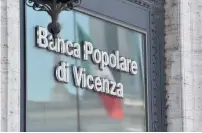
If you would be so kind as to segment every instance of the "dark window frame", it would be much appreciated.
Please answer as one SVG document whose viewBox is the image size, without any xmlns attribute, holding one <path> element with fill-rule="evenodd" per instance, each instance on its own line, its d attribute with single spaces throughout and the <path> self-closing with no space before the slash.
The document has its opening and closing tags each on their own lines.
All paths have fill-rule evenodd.
<svg viewBox="0 0 202 133">
<path fill-rule="evenodd" d="M 83 0 L 81 7 L 77 9 L 89 10 L 90 12 L 94 12 L 116 20 L 122 21 L 122 22 L 147 32 L 147 43 L 148 45 L 146 49 L 147 58 L 146 61 L 148 65 L 147 66 L 147 99 L 146 103 L 147 107 L 147 131 L 166 131 L 166 107 L 165 100 L 164 69 L 164 0 L 103 0 Z M 20 98 L 20 131 L 26 131 L 26 56 L 25 52 L 26 48 L 26 26 L 25 19 L 26 21 L 25 6 L 25 0 L 20 0 L 20 52 L 20 69 L 21 78 L 20 83 L 21 87 Z M 128 17 L 126 12 L 131 12 L 132 16 Z M 110 7 L 119 7 L 116 9 L 112 8 Z M 126 11 L 121 9 L 128 9 Z M 121 14 L 116 12 L 120 11 Z"/>
</svg>

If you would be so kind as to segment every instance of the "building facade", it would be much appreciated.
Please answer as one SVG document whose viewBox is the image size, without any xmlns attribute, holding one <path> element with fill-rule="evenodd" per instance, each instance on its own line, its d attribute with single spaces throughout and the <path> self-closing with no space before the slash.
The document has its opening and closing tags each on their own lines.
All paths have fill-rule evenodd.
<svg viewBox="0 0 202 133">
<path fill-rule="evenodd" d="M 51 22 L 50 16 L 46 13 L 36 11 L 26 5 L 24 0 L 1 0 L 1 33 L 0 38 L 1 44 L 0 51 L 0 57 L 1 61 L 0 68 L 1 109 L 0 111 L 1 121 L 0 130 L 3 131 L 185 131 L 202 131 L 201 125 L 202 121 L 201 86 L 201 67 L 200 63 L 201 33 L 201 0 L 111 0 L 110 2 L 106 0 L 83 0 L 81 6 L 72 11 L 62 12 L 59 21 L 62 27 L 60 34 L 61 38 L 77 42 L 87 41 L 92 43 L 94 48 L 110 53 L 115 50 L 119 50 L 123 57 L 134 59 L 137 62 L 138 72 L 135 76 L 105 67 L 102 71 L 97 67 L 91 63 L 64 56 L 47 50 L 42 48 L 36 48 L 35 43 L 39 46 L 44 46 L 45 42 L 38 43 L 36 38 L 45 34 L 47 25 Z M 103 95 L 74 86 L 74 79 L 70 79 L 68 85 L 61 83 L 55 81 L 52 70 L 61 60 L 71 64 L 85 68 L 87 73 L 121 83 L 124 87 L 123 95 L 122 99 L 115 97 Z M 49 50 L 52 48 L 50 44 Z"/>
</svg>

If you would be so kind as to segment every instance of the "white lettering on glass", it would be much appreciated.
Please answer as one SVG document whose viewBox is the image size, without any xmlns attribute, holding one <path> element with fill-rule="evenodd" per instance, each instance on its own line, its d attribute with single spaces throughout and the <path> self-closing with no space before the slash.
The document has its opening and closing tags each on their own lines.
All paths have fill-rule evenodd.
<svg viewBox="0 0 202 133">
<path fill-rule="evenodd" d="M 65 40 L 61 38 L 53 38 L 53 36 L 49 33 L 47 29 L 39 26 L 37 26 L 36 29 L 36 46 L 47 50 L 68 56 L 74 57 L 76 59 L 82 59 L 85 61 L 91 59 L 94 64 L 97 65 L 100 70 L 104 70 L 106 66 L 107 67 L 114 69 L 134 75 L 138 73 L 138 66 L 136 61 L 123 57 L 118 50 L 115 51 L 111 53 L 94 48 L 92 43 L 87 41 L 84 41 L 83 45 L 82 45 L 78 43 L 73 43 L 73 42 L 69 40 Z M 92 90 L 96 92 L 100 92 L 119 97 L 123 97 L 123 84 L 121 83 L 117 83 L 114 81 L 109 80 L 105 78 L 95 76 L 95 77 L 87 73 L 85 68 L 77 67 L 78 66 L 73 66 L 72 68 L 73 80 L 76 87 L 84 88 L 90 90 Z M 69 67 L 70 69 L 69 64 L 65 62 L 60 62 L 62 63 L 58 66 L 56 68 L 55 74 L 57 81 L 65 83 L 69 83 Z"/>
<path fill-rule="evenodd" d="M 69 83 L 69 65 L 65 62 L 61 62 L 61 65 L 56 68 L 56 74 L 55 72 L 56 78 L 59 82 Z"/>
</svg>

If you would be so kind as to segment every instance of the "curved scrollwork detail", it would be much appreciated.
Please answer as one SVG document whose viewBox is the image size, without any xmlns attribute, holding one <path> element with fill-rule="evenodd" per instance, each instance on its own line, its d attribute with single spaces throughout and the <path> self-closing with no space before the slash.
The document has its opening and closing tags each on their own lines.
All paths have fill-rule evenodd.
<svg viewBox="0 0 202 133">
<path fill-rule="evenodd" d="M 75 7 L 79 6 L 81 4 L 81 0 L 26 0 L 26 4 L 27 6 L 32 8 L 36 11 L 44 11 L 48 13 L 52 20 L 52 22 L 48 25 L 48 29 L 51 34 L 56 38 L 58 35 L 61 29 L 60 24 L 58 22 L 58 15 L 63 11 L 69 11 L 73 9 Z"/>
<path fill-rule="evenodd" d="M 42 4 L 38 1 L 40 0 L 27 0 L 26 5 L 33 8 L 35 11 L 43 11 L 50 12 L 51 10 L 50 6 L 46 4 Z"/>
<path fill-rule="evenodd" d="M 71 10 L 75 7 L 79 6 L 81 4 L 81 0 L 72 0 L 70 1 L 65 3 L 65 6 L 62 7 L 61 10 L 66 10 L 67 11 Z"/>
<path fill-rule="evenodd" d="M 75 7 L 79 6 L 81 4 L 81 0 L 59 0 L 61 1 L 55 0 L 56 1 L 56 5 L 54 5 L 54 0 L 50 1 L 52 0 L 27 0 L 26 3 L 26 5 L 33 8 L 34 10 L 39 11 L 45 11 L 49 13 L 49 12 L 53 11 L 53 6 L 55 6 L 56 10 L 59 12 L 66 10 L 67 11 L 71 10 Z"/>
</svg>

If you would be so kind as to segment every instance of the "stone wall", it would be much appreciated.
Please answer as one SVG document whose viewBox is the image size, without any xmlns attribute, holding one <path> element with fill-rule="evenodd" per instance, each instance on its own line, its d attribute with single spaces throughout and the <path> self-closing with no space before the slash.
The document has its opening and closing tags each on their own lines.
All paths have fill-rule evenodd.
<svg viewBox="0 0 202 133">
<path fill-rule="evenodd" d="M 171 131 L 182 131 L 182 124 L 183 126 L 182 116 L 183 112 L 182 111 L 182 86 L 181 61 L 181 44 L 180 39 L 181 41 L 180 32 L 180 26 L 179 28 L 180 22 L 180 0 L 166 0 L 165 7 L 166 12 L 165 13 L 165 53 L 166 83 L 166 89 L 168 93 L 167 95 L 167 99 L 168 99 L 167 103 L 169 106 L 167 112 L 168 118 L 167 123 L 168 121 L 168 130 Z"/>
<path fill-rule="evenodd" d="M 20 19 L 19 0 L 0 0 L 0 10 L 1 14 L 0 25 L 1 30 L 0 31 L 0 57 L 1 61 L 0 68 L 0 90 L 1 94 L 0 101 L 0 116 L 1 122 L 0 127 L 0 131 L 20 131 L 20 119 L 19 112 L 20 108 L 19 103 L 20 103 L 19 99 L 20 81 L 20 55 L 19 57 L 20 51 L 20 28 Z"/>
<path fill-rule="evenodd" d="M 202 131 L 202 75 L 202 59 L 202 24 L 202 1 L 200 0 L 181 0 L 181 34 L 182 40 L 181 38 L 182 52 L 182 64 L 183 64 L 182 68 L 183 84 L 182 83 L 183 90 L 182 95 L 183 93 L 183 105 L 184 117 L 183 115 L 184 125 L 184 131 Z"/>
<path fill-rule="evenodd" d="M 166 13 L 166 17 L 165 24 L 166 22 L 165 44 L 166 50 L 165 48 L 166 68 L 166 88 L 168 92 L 168 103 L 170 106 L 167 111 L 168 117 L 168 131 L 202 131 L 202 75 L 202 65 L 201 61 L 202 57 L 202 24 L 201 26 L 202 18 L 202 0 L 166 0 L 166 6 L 165 4 Z"/>
</svg>

